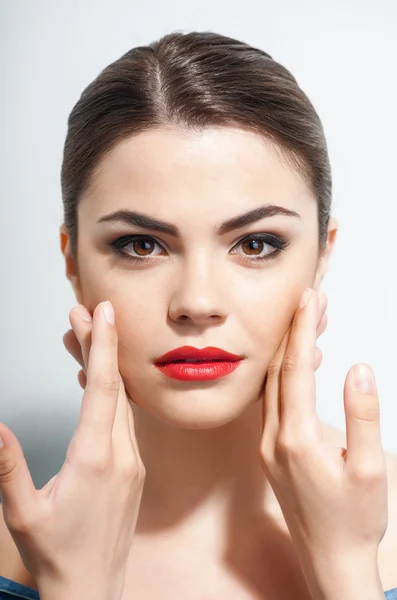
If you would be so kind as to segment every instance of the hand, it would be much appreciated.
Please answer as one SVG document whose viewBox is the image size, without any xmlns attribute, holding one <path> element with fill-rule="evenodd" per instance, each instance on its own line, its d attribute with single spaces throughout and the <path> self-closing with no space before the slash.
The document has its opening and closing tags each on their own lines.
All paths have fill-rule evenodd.
<svg viewBox="0 0 397 600">
<path fill-rule="evenodd" d="M 26 568 L 40 585 L 65 583 L 65 588 L 73 589 L 72 582 L 76 582 L 77 589 L 86 589 L 88 598 L 88 586 L 93 584 L 92 597 L 121 597 L 126 563 L 136 525 L 146 472 L 141 460 L 135 436 L 133 415 L 118 368 L 118 337 L 116 327 L 105 320 L 102 309 L 104 302 L 95 308 L 92 324 L 79 316 L 79 309 L 90 315 L 81 304 L 70 312 L 70 322 L 82 347 L 85 358 L 87 382 L 83 396 L 78 426 L 67 450 L 66 459 L 60 471 L 40 490 L 36 490 L 18 440 L 10 430 L 1 423 L 0 434 L 6 443 L 0 453 L 0 490 L 3 501 L 5 522 L 16 544 Z M 91 331 L 93 345 L 89 348 Z"/>
<path fill-rule="evenodd" d="M 319 300 L 317 292 L 313 291 L 305 307 L 298 309 L 274 359 L 269 367 L 263 401 L 263 433 L 260 445 L 260 457 L 261 465 L 275 493 L 294 543 L 298 551 L 305 576 L 312 590 L 318 591 L 317 583 L 331 571 L 341 575 L 344 568 L 353 564 L 358 571 L 356 576 L 362 579 L 364 567 L 377 570 L 377 549 L 387 529 L 388 509 L 386 461 L 382 447 L 379 414 L 379 404 L 375 383 L 372 391 L 359 391 L 355 387 L 356 366 L 349 370 L 344 387 L 347 449 L 326 445 L 323 440 L 321 425 L 316 413 L 315 360 L 316 328 L 319 317 Z"/>
</svg>

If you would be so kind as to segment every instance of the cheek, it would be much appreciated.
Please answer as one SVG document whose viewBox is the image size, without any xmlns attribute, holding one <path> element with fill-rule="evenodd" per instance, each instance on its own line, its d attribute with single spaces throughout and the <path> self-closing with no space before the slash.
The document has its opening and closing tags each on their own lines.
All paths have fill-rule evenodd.
<svg viewBox="0 0 397 600">
<path fill-rule="evenodd" d="M 115 309 L 119 345 L 118 356 L 120 373 L 128 378 L 133 374 L 134 378 L 138 376 L 143 363 L 151 363 L 156 356 L 161 353 L 161 337 L 164 332 L 164 321 L 154 298 L 150 299 L 141 294 L 137 294 L 136 290 L 128 294 L 124 288 L 123 296 L 114 291 L 110 299 Z"/>
<path fill-rule="evenodd" d="M 114 271 L 95 265 L 80 271 L 81 284 L 81 288 L 85 306 L 93 313 L 97 305 L 101 302 L 108 300 L 112 303 L 115 313 L 117 327 L 119 332 L 126 330 L 129 331 L 142 323 L 143 318 L 147 322 L 147 315 L 152 314 L 157 296 L 151 293 L 150 288 L 138 286 L 133 276 L 123 275 L 118 274 Z"/>
<path fill-rule="evenodd" d="M 298 305 L 301 293 L 301 287 L 297 286 L 292 289 L 284 289 L 277 292 L 273 289 L 268 298 L 264 298 L 260 303 L 251 304 L 248 311 L 246 307 L 241 317 L 242 328 L 244 336 L 251 348 L 252 356 L 257 356 L 259 363 L 265 366 L 270 362 L 276 353 L 283 339 L 291 324 Z"/>
<path fill-rule="evenodd" d="M 95 263 L 91 264 L 87 258 L 80 268 L 80 284 L 85 306 L 92 314 L 99 303 L 107 300 L 111 301 L 115 309 L 114 299 L 118 297 L 120 292 L 115 278 L 109 271 L 105 269 L 99 264 Z"/>
</svg>

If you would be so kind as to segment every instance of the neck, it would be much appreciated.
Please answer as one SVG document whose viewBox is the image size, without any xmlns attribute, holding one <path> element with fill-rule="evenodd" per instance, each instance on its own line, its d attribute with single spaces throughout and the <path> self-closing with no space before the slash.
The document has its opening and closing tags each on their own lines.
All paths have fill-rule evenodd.
<svg viewBox="0 0 397 600">
<path fill-rule="evenodd" d="M 166 535 L 182 531 L 193 538 L 202 537 L 207 545 L 212 543 L 208 536 L 214 537 L 214 545 L 219 538 L 219 529 L 230 531 L 231 523 L 234 531 L 256 531 L 259 523 L 283 521 L 282 513 L 273 491 L 261 467 L 259 460 L 259 446 L 262 433 L 262 402 L 256 402 L 240 417 L 221 427 L 208 430 L 187 430 L 175 428 L 156 419 L 136 405 L 133 405 L 136 435 L 141 456 L 146 469 L 146 477 L 136 532 L 162 532 Z"/>
</svg>

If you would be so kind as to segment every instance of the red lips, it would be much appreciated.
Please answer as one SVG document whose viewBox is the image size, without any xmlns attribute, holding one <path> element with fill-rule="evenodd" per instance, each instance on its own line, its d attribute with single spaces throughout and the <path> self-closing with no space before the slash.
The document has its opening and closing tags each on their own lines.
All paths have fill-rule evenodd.
<svg viewBox="0 0 397 600">
<path fill-rule="evenodd" d="M 226 361 L 233 362 L 242 360 L 243 357 L 230 353 L 215 347 L 208 347 L 200 349 L 190 346 L 183 346 L 167 353 L 155 360 L 155 364 L 161 364 L 180 361 Z"/>
</svg>

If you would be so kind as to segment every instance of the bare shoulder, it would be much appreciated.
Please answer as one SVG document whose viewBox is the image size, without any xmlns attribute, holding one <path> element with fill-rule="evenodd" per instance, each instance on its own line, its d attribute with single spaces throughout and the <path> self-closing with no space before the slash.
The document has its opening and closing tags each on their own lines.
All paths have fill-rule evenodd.
<svg viewBox="0 0 397 600">
<path fill-rule="evenodd" d="M 0 575 L 7 578 L 32 588 L 37 589 L 37 587 L 33 578 L 24 566 L 18 550 L 10 533 L 5 523 L 3 513 L 3 508 L 0 503 Z"/>
<path fill-rule="evenodd" d="M 379 546 L 378 563 L 381 580 L 385 591 L 392 589 L 397 588 L 397 455 L 389 452 L 385 452 L 386 463 L 388 482 L 388 506 L 389 510 L 388 521 L 388 527 L 385 535 Z M 324 439 L 330 443 L 346 447 L 346 437 L 345 432 L 336 428 L 323 424 Z"/>
</svg>

